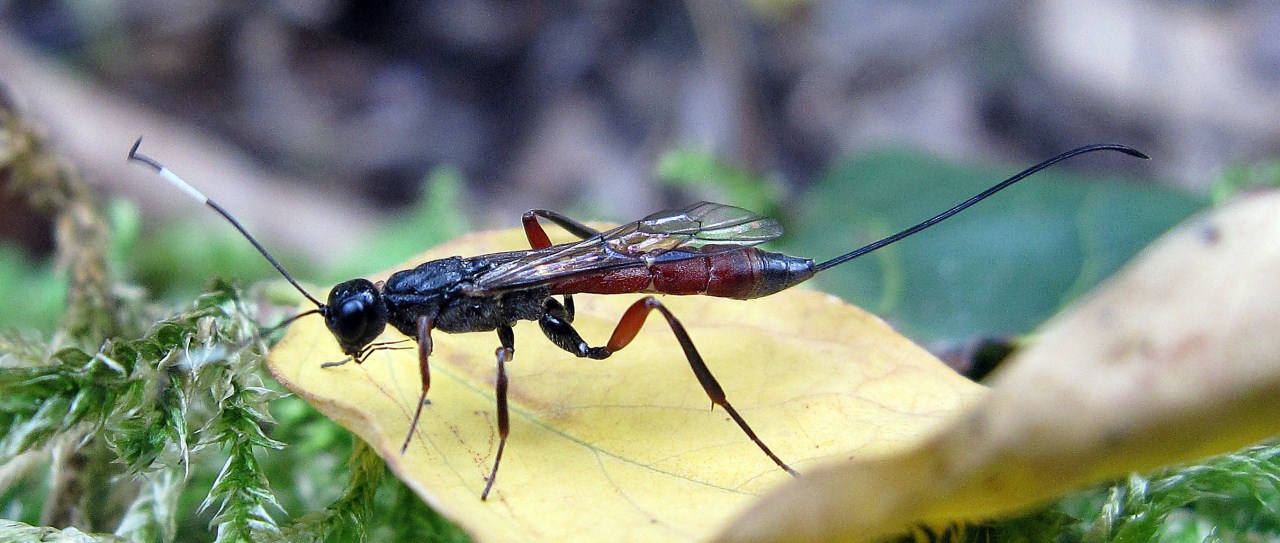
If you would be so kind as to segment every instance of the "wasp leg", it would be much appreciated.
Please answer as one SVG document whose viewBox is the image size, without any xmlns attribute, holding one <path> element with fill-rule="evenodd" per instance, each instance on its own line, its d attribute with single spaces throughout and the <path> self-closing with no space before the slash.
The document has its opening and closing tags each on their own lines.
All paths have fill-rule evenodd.
<svg viewBox="0 0 1280 543">
<path fill-rule="evenodd" d="M 322 363 L 320 366 L 322 369 L 325 368 L 335 367 L 343 365 L 353 360 L 353 357 L 348 356 L 348 357 L 343 359 L 339 361 L 329 362 Z M 361 362 L 357 362 L 358 365 Z"/>
<path fill-rule="evenodd" d="M 553 298 L 548 298 L 543 305 L 544 313 L 538 322 L 544 334 L 555 345 L 577 356 L 595 359 L 605 359 L 613 353 L 605 347 L 591 347 L 587 343 L 571 325 L 573 318 L 573 307 L 571 297 L 566 296 L 567 305 L 563 305 Z"/>
<path fill-rule="evenodd" d="M 374 343 L 366 346 L 361 352 L 355 355 L 347 357 L 341 360 L 333 362 L 327 362 L 320 364 L 320 368 L 328 368 L 340 366 L 353 361 L 357 364 L 361 364 L 373 353 L 382 350 L 399 350 L 413 348 L 405 346 L 397 346 L 397 344 L 409 341 L 409 339 L 402 339 L 400 340 Z"/>
<path fill-rule="evenodd" d="M 662 314 L 679 342 L 694 373 L 714 406 L 721 406 L 753 442 L 772 460 L 785 471 L 794 476 L 799 474 L 777 456 L 756 434 L 727 399 L 723 389 L 704 362 L 684 327 L 674 315 L 656 298 L 649 296 L 638 301 L 629 307 L 623 315 L 606 345 L 599 347 L 589 347 L 565 317 L 569 311 L 553 299 L 548 299 L 544 304 L 545 313 L 539 323 L 545 335 L 556 345 L 577 356 L 595 359 L 603 359 L 624 348 L 635 338 L 650 312 L 656 310 Z"/>
<path fill-rule="evenodd" d="M 486 499 L 496 479 L 497 472 L 509 433 L 509 414 L 507 397 L 508 387 L 508 379 L 505 369 L 505 363 L 513 358 L 514 352 L 514 334 L 511 326 L 501 326 L 497 330 L 502 346 L 495 351 L 497 362 L 497 374 L 495 387 L 497 406 L 497 414 L 499 434 L 499 443 L 493 466 L 481 496 L 482 501 Z"/>
<path fill-rule="evenodd" d="M 534 209 L 523 214 L 522 223 L 528 240 L 533 249 L 543 249 L 552 245 L 544 229 L 538 221 L 536 217 L 543 217 L 577 237 L 584 239 L 597 235 L 599 231 L 559 213 L 550 210 Z"/>
<path fill-rule="evenodd" d="M 414 434 L 423 408 L 426 403 L 426 398 L 430 385 L 429 357 L 433 349 L 431 334 L 434 324 L 427 316 L 419 316 L 417 320 L 417 338 L 421 380 L 421 394 L 408 433 L 402 446 L 402 454 L 404 454 Z"/>
</svg>

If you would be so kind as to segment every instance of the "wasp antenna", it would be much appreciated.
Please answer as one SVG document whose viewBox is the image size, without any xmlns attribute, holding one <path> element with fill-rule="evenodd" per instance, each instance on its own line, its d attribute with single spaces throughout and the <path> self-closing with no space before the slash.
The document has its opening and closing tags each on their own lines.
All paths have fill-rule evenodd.
<svg viewBox="0 0 1280 543">
<path fill-rule="evenodd" d="M 303 312 L 289 317 L 277 324 L 276 324 L 265 330 L 267 334 L 272 333 L 291 324 L 295 321 L 303 317 L 321 313 L 321 309 L 316 309 Z"/>
<path fill-rule="evenodd" d="M 902 239 L 932 226 L 962 211 L 1023 179 L 1066 159 L 1082 154 L 1101 150 L 1117 151 L 1137 158 L 1146 159 L 1150 157 L 1134 148 L 1119 144 L 1095 144 L 1077 148 L 1060 154 L 1033 166 L 1005 180 L 944 212 L 914 226 L 823 263 L 814 266 L 815 273 L 834 267 Z"/>
<path fill-rule="evenodd" d="M 319 308 L 324 308 L 323 304 L 307 292 L 231 214 L 219 205 L 157 161 L 150 157 L 137 153 L 143 138 L 139 137 L 132 147 L 127 158 L 147 165 L 155 169 L 160 176 L 179 188 L 193 198 L 211 208 L 231 223 L 282 276 L 309 300 Z"/>
</svg>

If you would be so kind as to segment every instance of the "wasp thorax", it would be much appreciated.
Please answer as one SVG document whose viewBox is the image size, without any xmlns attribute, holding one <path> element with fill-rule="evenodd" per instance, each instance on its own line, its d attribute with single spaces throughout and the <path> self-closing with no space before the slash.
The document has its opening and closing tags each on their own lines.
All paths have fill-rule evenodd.
<svg viewBox="0 0 1280 543">
<path fill-rule="evenodd" d="M 339 284 L 331 290 L 324 315 L 327 327 L 335 337 L 344 353 L 354 357 L 359 355 L 360 351 L 382 333 L 387 323 L 388 311 L 381 294 L 371 281 L 364 279 L 354 279 Z"/>
</svg>

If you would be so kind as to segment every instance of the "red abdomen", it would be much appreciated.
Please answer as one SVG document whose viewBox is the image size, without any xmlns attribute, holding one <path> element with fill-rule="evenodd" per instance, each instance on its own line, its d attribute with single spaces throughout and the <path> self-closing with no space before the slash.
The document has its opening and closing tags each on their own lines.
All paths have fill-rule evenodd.
<svg viewBox="0 0 1280 543">
<path fill-rule="evenodd" d="M 698 255 L 687 258 L 632 266 L 594 273 L 582 274 L 551 285 L 551 294 L 573 294 L 580 293 L 613 294 L 646 292 L 683 295 L 706 295 L 739 299 L 752 299 L 772 294 L 809 279 L 815 274 L 812 260 L 763 251 L 752 247 L 708 255 Z"/>
</svg>

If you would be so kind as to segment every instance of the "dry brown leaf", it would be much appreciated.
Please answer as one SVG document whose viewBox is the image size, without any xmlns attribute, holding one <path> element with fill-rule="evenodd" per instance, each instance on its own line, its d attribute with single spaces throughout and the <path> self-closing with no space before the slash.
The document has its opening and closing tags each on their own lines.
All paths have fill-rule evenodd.
<svg viewBox="0 0 1280 543">
<path fill-rule="evenodd" d="M 760 500 L 721 535 L 720 541 L 866 541 L 903 531 L 918 523 L 935 524 L 977 519 L 1018 511 L 1071 489 L 1128 473 L 1230 451 L 1280 432 L 1280 216 L 1280 192 L 1253 195 L 1188 223 L 1163 237 L 1105 285 L 1049 323 L 993 383 L 993 394 L 921 446 L 877 460 L 861 459 L 813 471 Z"/>
<path fill-rule="evenodd" d="M 320 363 L 343 358 L 319 317 L 301 319 L 271 353 L 271 370 L 282 383 L 377 449 L 397 475 L 434 507 L 480 541 L 694 541 L 707 539 L 758 495 L 790 479 L 746 438 L 721 410 L 712 410 L 665 322 L 654 316 L 629 348 L 604 361 L 581 360 L 551 345 L 532 322 L 517 326 L 516 357 L 509 365 L 513 430 L 490 501 L 479 500 L 497 443 L 493 385 L 497 339 L 493 334 L 436 334 L 430 402 L 406 455 L 399 452 L 419 390 L 416 351 L 380 351 L 363 364 L 321 369 Z M 747 302 L 699 297 L 663 297 L 664 301 L 683 322 L 735 406 L 775 452 L 802 473 L 831 462 L 893 453 L 910 445 L 984 393 L 876 318 L 827 295 L 795 289 L 776 296 Z M 603 343 L 625 308 L 639 296 L 578 296 L 576 327 L 592 342 Z M 468 236 L 423 255 L 419 261 L 457 254 L 470 255 L 521 248 L 526 243 L 518 230 Z"/>
</svg>

